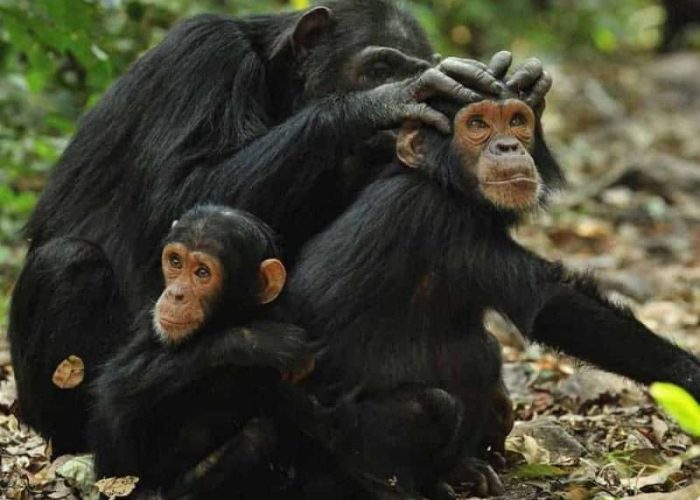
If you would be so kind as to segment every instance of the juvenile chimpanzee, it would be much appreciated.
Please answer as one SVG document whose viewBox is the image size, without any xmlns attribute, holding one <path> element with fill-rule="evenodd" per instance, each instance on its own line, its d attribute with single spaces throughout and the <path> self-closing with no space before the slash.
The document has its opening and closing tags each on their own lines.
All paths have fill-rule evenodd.
<svg viewBox="0 0 700 500">
<path fill-rule="evenodd" d="M 28 225 L 29 254 L 13 296 L 9 333 L 23 419 L 52 440 L 56 454 L 84 448 L 83 430 L 89 396 L 82 385 L 70 391 L 58 391 L 51 383 L 51 373 L 66 356 L 77 354 L 86 364 L 86 381 L 94 380 L 95 368 L 129 338 L 110 318 L 131 318 L 160 286 L 159 268 L 152 259 L 171 221 L 196 203 L 220 203 L 248 210 L 265 220 L 284 238 L 288 264 L 293 264 L 300 245 L 338 216 L 377 170 L 371 167 L 391 159 L 395 147 L 393 135 L 385 132 L 410 117 L 448 130 L 447 118 L 424 103 L 430 95 L 445 95 L 463 102 L 498 91 L 504 83 L 539 104 L 552 83 L 537 60 L 529 60 L 502 83 L 511 55 L 499 52 L 489 65 L 451 57 L 437 63 L 425 34 L 413 16 L 387 0 L 330 0 L 301 12 L 234 18 L 206 15 L 182 23 L 129 69 L 88 113 L 60 159 Z M 115 311 L 96 317 L 94 310 Z"/>
<path fill-rule="evenodd" d="M 166 286 L 153 308 L 149 306 L 138 319 L 135 337 L 106 364 L 95 384 L 96 403 L 91 424 L 99 476 L 135 475 L 140 479 L 137 492 L 159 491 L 169 498 L 272 498 L 291 481 L 284 466 L 293 449 L 280 449 L 280 418 L 290 395 L 279 395 L 280 379 L 294 381 L 306 375 L 314 365 L 304 343 L 305 331 L 293 325 L 272 321 L 270 307 L 283 288 L 287 274 L 278 257 L 271 228 L 253 216 L 243 211 L 212 205 L 195 207 L 171 228 L 162 251 L 162 271 Z M 216 472 L 198 472 L 201 461 Z M 218 459 L 219 465 L 210 464 L 212 455 Z"/>
<path fill-rule="evenodd" d="M 317 358 L 316 370 L 307 384 L 325 405 L 352 393 L 358 403 L 357 414 L 366 416 L 337 431 L 338 440 L 359 426 L 374 427 L 373 442 L 340 443 L 337 452 L 360 466 L 380 464 L 372 472 L 406 490 L 431 488 L 435 478 L 456 479 L 470 475 L 481 495 L 500 491 L 497 476 L 480 460 L 492 450 L 499 450 L 511 424 L 502 389 L 500 357 L 483 325 L 485 310 L 492 309 L 508 316 L 528 337 L 645 384 L 657 380 L 676 383 L 700 398 L 700 362 L 695 357 L 652 333 L 623 308 L 608 301 L 589 278 L 568 271 L 529 252 L 511 238 L 508 228 L 543 202 L 550 188 L 560 180 L 561 172 L 544 143 L 538 118 L 524 102 L 511 98 L 465 105 L 443 102 L 430 104 L 453 118 L 453 134 L 447 137 L 413 120 L 404 124 L 397 140 L 398 161 L 360 195 L 347 212 L 305 247 L 290 280 L 289 294 L 300 313 L 300 323 L 326 344 Z M 447 448 L 458 452 L 437 459 L 422 453 L 391 455 L 397 442 L 412 431 L 370 416 L 392 414 L 393 394 L 422 386 L 446 390 L 443 415 L 462 407 L 463 419 L 444 419 Z M 493 416 L 503 417 L 495 427 Z"/>
</svg>

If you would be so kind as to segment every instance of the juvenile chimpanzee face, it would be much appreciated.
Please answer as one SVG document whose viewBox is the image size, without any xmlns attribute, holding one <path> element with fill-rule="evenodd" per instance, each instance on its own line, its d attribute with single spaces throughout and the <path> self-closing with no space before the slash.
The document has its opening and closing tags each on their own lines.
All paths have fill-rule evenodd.
<svg viewBox="0 0 700 500">
<path fill-rule="evenodd" d="M 275 300 L 283 288 L 286 280 L 286 270 L 278 258 L 272 230 L 263 222 L 246 212 L 213 205 L 202 205 L 189 210 L 169 231 L 161 256 L 161 265 L 165 288 L 158 300 L 153 312 L 153 324 L 156 334 L 166 343 L 177 343 L 207 326 L 214 330 L 250 320 L 262 311 L 259 307 Z"/>
<path fill-rule="evenodd" d="M 181 243 L 172 243 L 165 246 L 162 253 L 162 268 L 166 288 L 157 302 L 154 318 L 157 327 L 166 339 L 174 342 L 180 340 L 201 327 L 210 313 L 212 307 L 220 295 L 223 284 L 222 266 L 218 258 L 203 252 L 191 250 Z"/>
<path fill-rule="evenodd" d="M 437 171 L 441 169 L 458 169 L 460 175 L 455 177 L 463 180 L 463 189 L 477 189 L 480 195 L 497 208 L 518 212 L 532 207 L 538 203 L 543 189 L 543 183 L 532 155 L 535 143 L 536 119 L 532 110 L 523 102 L 513 99 L 501 101 L 486 100 L 470 104 L 455 113 L 453 123 L 453 132 L 449 146 L 452 152 L 448 159 L 442 159 L 452 165 L 432 165 L 436 157 L 430 149 L 444 145 L 444 139 L 426 141 L 424 137 L 425 132 L 420 124 L 412 122 L 403 125 L 397 144 L 397 154 L 402 163 L 409 167 Z M 437 133 L 431 131 L 433 139 Z"/>
<path fill-rule="evenodd" d="M 535 118 L 533 111 L 523 102 L 512 99 L 503 102 L 483 101 L 472 104 L 458 112 L 454 120 L 454 148 L 460 153 L 466 173 L 476 177 L 479 188 L 484 197 L 498 207 L 514 210 L 526 209 L 537 203 L 541 188 L 541 180 L 531 153 L 534 144 Z"/>
</svg>

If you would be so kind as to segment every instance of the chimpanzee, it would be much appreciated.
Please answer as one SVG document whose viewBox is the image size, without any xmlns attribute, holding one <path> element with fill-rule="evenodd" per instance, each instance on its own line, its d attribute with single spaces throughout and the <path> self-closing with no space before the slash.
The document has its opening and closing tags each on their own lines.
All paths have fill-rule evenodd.
<svg viewBox="0 0 700 500">
<path fill-rule="evenodd" d="M 316 370 L 307 383 L 311 391 L 327 406 L 351 393 L 362 415 L 364 405 L 370 414 L 392 414 L 394 392 L 431 386 L 446 391 L 443 415 L 463 407 L 463 421 L 443 419 L 456 453 L 438 459 L 426 453 L 392 453 L 409 429 L 384 427 L 382 420 L 351 422 L 348 427 L 379 425 L 372 442 L 341 443 L 337 452 L 359 463 L 384 464 L 374 470 L 392 485 L 414 494 L 440 478 L 476 477 L 476 493 L 493 495 L 502 489 L 497 477 L 482 460 L 494 449 L 499 450 L 510 425 L 501 379 L 501 361 L 483 324 L 485 310 L 494 310 L 506 315 L 528 337 L 640 382 L 670 381 L 700 397 L 700 360 L 648 330 L 630 312 L 606 299 L 589 277 L 574 274 L 529 252 L 512 239 L 508 230 L 526 213 L 536 209 L 562 176 L 544 141 L 539 119 L 528 105 L 506 94 L 498 100 L 485 100 L 467 105 L 446 101 L 429 103 L 453 119 L 453 134 L 446 136 L 414 120 L 403 124 L 397 140 L 397 161 L 367 187 L 347 211 L 305 247 L 290 279 L 288 295 L 299 313 L 298 322 L 325 343 L 316 360 Z M 349 431 L 339 426 L 338 441 Z M 494 427 L 493 415 L 506 417 Z M 382 460 L 383 453 L 394 461 Z"/>
<path fill-rule="evenodd" d="M 286 271 L 279 258 L 272 230 L 249 213 L 224 207 L 209 205 L 192 208 L 173 227 L 165 240 L 161 261 L 165 287 L 154 307 L 149 304 L 137 320 L 135 337 L 105 364 L 94 386 L 96 401 L 91 427 L 99 476 L 139 476 L 137 492 L 159 491 L 167 498 L 272 498 L 290 483 L 282 456 L 281 444 L 278 418 L 290 395 L 279 395 L 280 379 L 294 381 L 306 375 L 314 365 L 305 344 L 305 332 L 299 327 L 275 321 L 271 307 L 285 283 Z M 201 463 L 225 463 L 220 475 L 196 472 Z"/>
<path fill-rule="evenodd" d="M 501 83 L 511 61 L 509 53 L 498 53 L 489 65 L 450 57 L 438 63 L 418 21 L 388 0 L 331 0 L 302 12 L 235 18 L 206 15 L 184 22 L 128 70 L 82 120 L 80 127 L 60 159 L 25 231 L 31 247 L 13 296 L 9 331 L 23 419 L 53 441 L 55 454 L 84 448 L 83 430 L 89 398 L 83 385 L 69 391 L 56 389 L 49 378 L 58 363 L 71 354 L 84 359 L 87 383 L 94 379 L 96 367 L 130 336 L 113 323 L 132 317 L 160 285 L 159 264 L 153 258 L 171 220 L 199 202 L 220 203 L 248 210 L 269 223 L 284 239 L 287 265 L 292 265 L 302 244 L 340 214 L 377 171 L 376 167 L 393 156 L 394 136 L 388 131 L 410 117 L 448 131 L 449 121 L 424 101 L 431 95 L 443 95 L 467 103 L 482 94 L 494 94 L 506 84 L 540 107 L 552 81 L 537 60 L 529 60 Z"/>
<path fill-rule="evenodd" d="M 668 52 L 679 48 L 681 44 L 683 34 L 689 26 L 700 24 L 700 0 L 663 0 L 666 16 L 662 38 L 659 48 L 660 52 Z"/>
</svg>

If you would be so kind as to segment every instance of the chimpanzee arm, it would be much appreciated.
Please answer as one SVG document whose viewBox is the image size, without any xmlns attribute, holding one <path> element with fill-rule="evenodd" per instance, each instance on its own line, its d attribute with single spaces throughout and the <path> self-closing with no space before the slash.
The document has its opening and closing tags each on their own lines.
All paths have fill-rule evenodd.
<svg viewBox="0 0 700 500">
<path fill-rule="evenodd" d="M 627 308 L 616 304 L 604 297 L 593 280 L 589 277 L 563 271 L 561 267 L 538 259 L 534 266 L 540 269 L 537 287 L 540 291 L 536 308 L 529 325 L 523 325 L 522 330 L 533 339 L 556 348 L 605 369 L 647 384 L 657 381 L 671 382 L 684 388 L 700 399 L 700 362 L 696 357 L 654 333 L 637 320 Z"/>
<path fill-rule="evenodd" d="M 252 212 L 278 228 L 280 220 L 309 202 L 307 195 L 321 174 L 340 165 L 352 146 L 371 137 L 379 131 L 393 128 L 408 119 L 421 121 L 448 133 L 452 125 L 444 115 L 428 106 L 424 101 L 430 96 L 440 94 L 460 102 L 469 102 L 481 98 L 480 94 L 460 85 L 438 68 L 429 68 L 419 75 L 403 81 L 388 83 L 373 89 L 328 97 L 314 102 L 280 124 L 270 129 L 234 153 L 231 157 L 216 164 L 202 164 L 190 166 L 185 181 L 175 175 L 171 180 L 159 178 L 152 198 L 159 201 L 170 200 L 173 205 L 171 213 L 175 214 L 181 206 L 203 201 L 226 203 Z M 469 78 L 469 71 L 460 75 L 464 80 Z M 493 93 L 499 92 L 500 84 L 493 87 Z M 179 196 L 166 196 L 176 191 Z"/>
<path fill-rule="evenodd" d="M 134 414 L 142 414 L 146 409 L 190 386 L 215 369 L 230 368 L 233 373 L 241 369 L 254 366 L 293 371 L 301 369 L 308 364 L 310 356 L 305 343 L 305 331 L 293 325 L 273 322 L 257 322 L 250 325 L 193 339 L 180 345 L 170 347 L 161 345 L 151 332 L 143 332 L 113 358 L 102 371 L 96 385 L 96 394 L 100 401 L 100 407 L 105 409 L 116 426 L 118 421 L 128 422 Z"/>
</svg>

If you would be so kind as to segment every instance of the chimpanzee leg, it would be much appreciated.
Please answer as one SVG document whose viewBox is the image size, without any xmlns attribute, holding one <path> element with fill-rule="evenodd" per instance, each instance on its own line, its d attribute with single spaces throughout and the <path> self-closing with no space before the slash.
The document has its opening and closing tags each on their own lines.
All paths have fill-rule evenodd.
<svg viewBox="0 0 700 500">
<path fill-rule="evenodd" d="M 683 32 L 686 25 L 687 21 L 681 12 L 672 5 L 673 2 L 667 1 L 666 12 L 667 16 L 663 28 L 662 39 L 658 49 L 661 52 L 670 52 L 679 47 Z"/>
<path fill-rule="evenodd" d="M 89 400 L 88 387 L 94 378 L 98 367 L 114 349 L 115 341 L 127 334 L 124 308 L 118 295 L 111 267 L 100 247 L 87 241 L 71 238 L 59 238 L 51 241 L 30 253 L 16 285 L 10 313 L 9 337 L 18 390 L 21 418 L 47 438 L 51 438 L 55 455 L 85 449 L 85 429 Z M 85 365 L 85 375 L 81 384 L 71 389 L 62 389 L 53 384 L 52 377 L 57 366 L 72 354 L 79 357 Z"/>
<path fill-rule="evenodd" d="M 514 422 L 514 413 L 511 400 L 504 384 L 502 382 L 491 396 L 487 404 L 486 416 L 483 428 L 482 437 L 479 441 L 477 446 L 479 451 L 479 455 L 486 459 L 488 463 L 498 470 L 505 466 L 505 439 L 512 430 Z"/>
<path fill-rule="evenodd" d="M 243 428 L 217 450 L 212 456 L 208 457 L 182 477 L 173 488 L 168 491 L 166 497 L 171 500 L 194 500 L 226 498 L 239 499 L 267 498 L 271 500 L 276 497 L 273 490 L 276 482 L 275 472 L 271 468 L 271 462 L 279 440 L 274 423 L 268 419 L 251 419 Z"/>
<path fill-rule="evenodd" d="M 459 400 L 441 389 L 404 388 L 393 392 L 359 398 L 338 408 L 333 416 L 329 444 L 345 469 L 376 498 L 408 498 L 419 497 L 433 488 L 442 472 L 460 456 L 464 430 L 462 423 L 463 407 Z"/>
<path fill-rule="evenodd" d="M 514 414 L 511 401 L 502 380 L 493 389 L 486 392 L 475 392 L 462 398 L 465 410 L 463 416 L 463 443 L 460 457 L 452 462 L 450 470 L 442 476 L 443 481 L 450 485 L 464 490 L 468 490 L 470 494 L 480 496 L 489 496 L 501 494 L 504 486 L 494 469 L 502 469 L 505 465 L 505 439 L 512 429 L 514 421 Z"/>
</svg>

